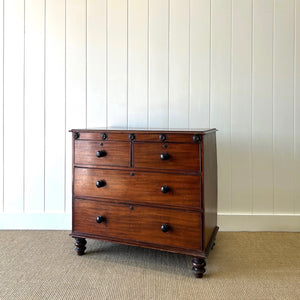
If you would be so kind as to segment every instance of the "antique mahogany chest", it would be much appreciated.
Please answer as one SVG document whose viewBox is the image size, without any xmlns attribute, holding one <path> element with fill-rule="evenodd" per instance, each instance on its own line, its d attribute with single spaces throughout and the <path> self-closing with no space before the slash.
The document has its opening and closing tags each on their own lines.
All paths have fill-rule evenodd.
<svg viewBox="0 0 300 300">
<path fill-rule="evenodd" d="M 195 131 L 155 130 L 118 130 L 106 129 L 88 130 L 72 129 L 73 142 L 72 231 L 71 235 L 75 240 L 77 255 L 85 254 L 86 238 L 98 239 L 184 254 L 192 256 L 192 264 L 196 277 L 202 277 L 205 271 L 205 260 L 213 246 L 218 229 L 217 224 L 217 172 L 216 149 L 216 129 L 211 129 Z"/>
</svg>

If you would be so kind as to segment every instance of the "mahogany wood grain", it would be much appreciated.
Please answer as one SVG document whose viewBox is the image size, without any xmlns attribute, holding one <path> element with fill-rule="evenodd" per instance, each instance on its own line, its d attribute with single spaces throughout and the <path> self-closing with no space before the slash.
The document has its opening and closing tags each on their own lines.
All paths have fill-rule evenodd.
<svg viewBox="0 0 300 300">
<path fill-rule="evenodd" d="M 211 135 L 206 135 L 203 139 L 203 174 L 204 172 L 203 181 L 203 199 L 205 214 L 204 223 L 205 221 L 204 232 L 204 244 L 206 248 L 209 243 L 210 239 L 217 225 L 217 164 L 216 157 L 217 153 L 216 144 L 216 138 L 215 133 L 209 134 Z"/>
<path fill-rule="evenodd" d="M 83 232 L 97 235 L 110 236 L 160 244 L 193 249 L 201 249 L 201 213 L 197 212 L 187 211 L 182 212 L 178 210 L 167 209 L 135 205 L 133 204 L 117 204 L 95 201 L 76 199 L 74 205 L 74 217 L 75 221 L 74 230 L 77 232 Z M 170 227 L 169 231 L 163 232 L 160 227 L 167 223 Z M 104 217 L 105 221 L 99 224 L 97 223 L 96 218 L 100 215 Z"/>
<path fill-rule="evenodd" d="M 199 144 L 173 143 L 149 143 L 135 142 L 134 145 L 134 151 L 133 155 L 134 159 L 134 166 L 137 168 L 166 169 L 185 170 L 196 171 L 200 172 L 200 163 L 199 148 Z M 160 159 L 162 154 L 168 154 L 169 158 L 165 160 Z"/>
<path fill-rule="evenodd" d="M 121 142 L 99 141 L 75 140 L 75 151 L 74 162 L 75 164 L 84 165 L 107 166 L 117 166 L 130 167 L 131 157 L 130 142 Z M 101 157 L 97 157 L 97 151 L 104 151 L 104 156 Z"/>
<path fill-rule="evenodd" d="M 175 206 L 187 206 L 200 209 L 201 205 L 201 199 L 199 193 L 201 189 L 200 183 L 201 177 L 194 175 L 173 174 L 152 172 L 115 170 L 94 168 L 75 168 L 74 181 L 74 197 L 89 197 L 106 198 L 132 201 L 136 203 L 161 204 Z M 104 180 L 105 186 L 98 188 L 95 183 L 100 180 Z M 160 190 L 166 186 L 170 189 L 165 194 Z"/>
<path fill-rule="evenodd" d="M 73 139 L 73 184 L 72 231 L 71 236 L 76 238 L 76 250 L 78 255 L 82 255 L 86 248 L 85 238 L 92 238 L 191 255 L 194 273 L 196 277 L 202 277 L 205 271 L 205 261 L 214 245 L 218 230 L 217 223 L 217 154 L 215 129 L 201 130 L 126 130 L 104 128 L 99 130 L 95 129 L 72 129 Z"/>
</svg>

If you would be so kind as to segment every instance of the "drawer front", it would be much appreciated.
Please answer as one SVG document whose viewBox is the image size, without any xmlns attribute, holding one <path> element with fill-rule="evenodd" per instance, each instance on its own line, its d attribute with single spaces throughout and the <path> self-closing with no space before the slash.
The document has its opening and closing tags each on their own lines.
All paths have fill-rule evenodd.
<svg viewBox="0 0 300 300">
<path fill-rule="evenodd" d="M 75 153 L 74 160 L 75 164 L 89 165 L 114 166 L 130 167 L 130 143 L 126 142 L 92 141 L 77 140 L 79 141 L 75 141 Z"/>
<path fill-rule="evenodd" d="M 133 240 L 157 244 L 193 249 L 201 249 L 201 214 L 197 212 L 185 211 L 166 209 L 162 209 L 144 206 L 119 204 L 111 204 L 95 201 L 84 200 L 76 199 L 74 205 L 74 212 L 73 216 L 74 220 L 73 231 L 96 235 L 120 238 Z M 162 225 L 165 232 L 162 231 Z"/>
<path fill-rule="evenodd" d="M 184 170 L 200 171 L 200 159 L 199 144 L 169 143 L 142 143 L 136 142 L 134 145 L 134 166 L 138 168 L 146 168 Z"/>
<path fill-rule="evenodd" d="M 95 169 L 75 168 L 74 176 L 74 193 L 75 197 L 93 197 L 115 199 L 131 201 L 138 203 L 154 203 L 166 205 L 188 206 L 200 208 L 200 194 L 201 196 L 200 185 L 201 177 L 194 175 L 186 175 L 137 171 L 133 172 L 128 171 L 101 169 Z"/>
</svg>

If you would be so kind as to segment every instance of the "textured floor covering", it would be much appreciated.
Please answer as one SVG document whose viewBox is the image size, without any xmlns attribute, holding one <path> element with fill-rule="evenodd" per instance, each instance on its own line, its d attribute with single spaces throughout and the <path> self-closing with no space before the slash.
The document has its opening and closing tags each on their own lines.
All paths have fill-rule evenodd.
<svg viewBox="0 0 300 300">
<path fill-rule="evenodd" d="M 300 233 L 242 233 L 219 232 L 217 237 L 216 244 L 207 261 L 207 271 L 203 279 L 195 279 L 191 270 L 191 259 L 187 256 L 99 241 L 87 240 L 87 254 L 81 257 L 77 256 L 74 250 L 73 239 L 68 236 L 69 232 L 65 231 L 0 231 L 0 299 L 129 299 L 284 299 L 300 299 Z"/>
</svg>

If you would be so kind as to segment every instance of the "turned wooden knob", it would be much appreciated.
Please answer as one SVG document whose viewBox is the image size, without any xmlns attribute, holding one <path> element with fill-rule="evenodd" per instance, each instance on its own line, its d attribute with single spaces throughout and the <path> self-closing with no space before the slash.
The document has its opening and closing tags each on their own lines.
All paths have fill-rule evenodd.
<svg viewBox="0 0 300 300">
<path fill-rule="evenodd" d="M 160 134 L 159 136 L 159 140 L 163 142 L 167 140 L 167 138 L 166 134 Z"/>
<path fill-rule="evenodd" d="M 161 187 L 161 192 L 164 193 L 168 193 L 170 189 L 167 185 L 165 185 Z"/>
<path fill-rule="evenodd" d="M 193 135 L 193 142 L 196 142 L 197 143 L 201 141 L 201 135 L 200 135 L 196 134 L 198 135 Z"/>
<path fill-rule="evenodd" d="M 167 160 L 171 157 L 170 156 L 168 153 L 161 153 L 160 157 L 162 161 L 163 160 Z"/>
<path fill-rule="evenodd" d="M 98 151 L 96 152 L 96 156 L 100 158 L 101 157 L 102 157 L 106 156 L 106 152 L 103 150 Z"/>
<path fill-rule="evenodd" d="M 163 224 L 161 227 L 161 231 L 165 233 L 169 231 L 170 230 L 170 226 L 167 224 Z"/>
<path fill-rule="evenodd" d="M 100 215 L 101 216 L 97 216 L 96 221 L 97 223 L 101 223 L 105 221 L 105 217 Z"/>
<path fill-rule="evenodd" d="M 96 184 L 97 188 L 100 188 L 105 186 L 106 184 L 104 180 L 100 180 L 96 182 Z"/>
<path fill-rule="evenodd" d="M 134 141 L 136 139 L 135 134 L 129 134 L 128 137 L 129 140 Z"/>
<path fill-rule="evenodd" d="M 106 133 L 101 133 L 100 136 L 102 140 L 107 140 L 108 138 L 108 134 Z"/>
<path fill-rule="evenodd" d="M 73 133 L 74 139 L 78 139 L 80 137 L 80 133 L 79 132 L 75 132 Z"/>
</svg>

